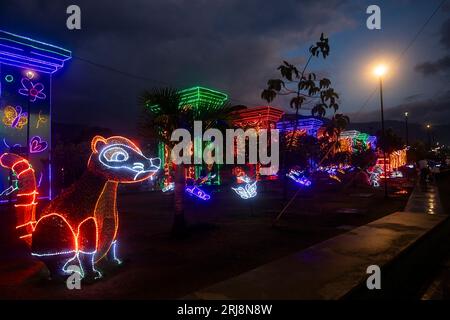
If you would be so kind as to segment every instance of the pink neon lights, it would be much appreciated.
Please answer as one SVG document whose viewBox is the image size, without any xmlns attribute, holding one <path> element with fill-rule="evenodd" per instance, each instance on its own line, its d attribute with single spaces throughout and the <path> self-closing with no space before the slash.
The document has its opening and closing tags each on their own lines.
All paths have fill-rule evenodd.
<svg viewBox="0 0 450 320">
<path fill-rule="evenodd" d="M 30 153 L 38 153 L 42 152 L 46 150 L 48 146 L 48 144 L 47 142 L 42 140 L 41 137 L 37 136 L 33 136 L 35 137 L 31 138 L 29 148 Z"/>
<path fill-rule="evenodd" d="M 18 90 L 19 94 L 20 94 L 24 96 L 28 96 L 30 100 L 30 102 L 35 102 L 37 98 L 38 99 L 46 99 L 46 96 L 44 92 L 44 86 L 42 83 L 38 83 L 34 84 L 30 79 L 26 78 L 22 78 L 21 82 L 22 86 L 22 88 Z"/>
</svg>

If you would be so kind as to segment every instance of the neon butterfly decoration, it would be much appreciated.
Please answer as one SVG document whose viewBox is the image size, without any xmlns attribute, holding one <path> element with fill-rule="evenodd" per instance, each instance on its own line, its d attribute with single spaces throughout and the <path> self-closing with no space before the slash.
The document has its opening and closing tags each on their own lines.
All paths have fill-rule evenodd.
<svg viewBox="0 0 450 320">
<path fill-rule="evenodd" d="M 257 181 L 251 182 L 251 179 L 247 176 L 243 176 L 245 177 L 240 177 L 241 180 L 245 182 L 245 186 L 239 186 L 236 188 L 232 188 L 234 187 L 230 188 L 237 193 L 241 198 L 246 200 L 255 197 L 257 194 Z"/>
<path fill-rule="evenodd" d="M 21 129 L 27 124 L 28 120 L 28 116 L 27 112 L 22 112 L 22 107 L 20 106 L 16 106 L 15 108 L 11 106 L 6 106 L 3 111 L 3 118 L 2 120 L 4 124 L 13 128 Z"/>
</svg>

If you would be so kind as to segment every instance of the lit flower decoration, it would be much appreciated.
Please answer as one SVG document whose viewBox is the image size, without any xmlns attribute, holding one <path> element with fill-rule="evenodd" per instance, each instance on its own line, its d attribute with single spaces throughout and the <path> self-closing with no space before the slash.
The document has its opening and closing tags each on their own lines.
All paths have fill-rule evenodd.
<svg viewBox="0 0 450 320">
<path fill-rule="evenodd" d="M 26 96 L 28 96 L 31 102 L 35 102 L 37 98 L 38 99 L 45 99 L 46 95 L 43 93 L 44 87 L 45 86 L 41 83 L 37 83 L 35 84 L 30 80 L 26 78 L 22 78 L 21 83 L 23 87 L 19 90 L 19 94 Z"/>
</svg>

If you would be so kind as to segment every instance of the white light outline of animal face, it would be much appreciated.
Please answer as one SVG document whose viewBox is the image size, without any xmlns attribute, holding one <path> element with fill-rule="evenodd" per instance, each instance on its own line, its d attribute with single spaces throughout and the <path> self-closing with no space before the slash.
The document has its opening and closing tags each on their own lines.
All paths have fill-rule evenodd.
<svg viewBox="0 0 450 320">
<path fill-rule="evenodd" d="M 241 198 L 246 200 L 255 197 L 257 194 L 257 181 L 252 182 L 254 183 L 245 183 L 245 187 L 240 186 L 236 188 L 232 188 L 234 187 L 230 188 L 237 193 Z"/>
<path fill-rule="evenodd" d="M 108 145 L 100 151 L 98 158 L 101 164 L 107 168 L 117 170 L 121 169 L 125 169 L 131 171 L 135 174 L 132 180 L 136 181 L 138 176 L 141 174 L 150 173 L 155 173 L 160 169 L 160 165 L 156 166 L 154 165 L 152 160 L 158 159 L 160 158 L 148 158 L 144 156 L 140 150 L 137 150 L 125 144 L 117 143 L 116 144 Z M 150 162 L 150 167 L 155 167 L 156 169 L 145 170 L 145 164 L 141 162 L 134 162 L 132 168 L 126 165 L 118 166 L 112 166 L 104 161 L 104 159 L 111 163 L 119 163 L 128 161 L 130 158 L 129 154 L 127 151 L 127 149 L 131 150 Z M 113 153 L 113 157 L 117 153 L 121 154 L 125 156 L 123 159 L 108 159 L 104 154 L 114 148 L 119 149 Z"/>
</svg>

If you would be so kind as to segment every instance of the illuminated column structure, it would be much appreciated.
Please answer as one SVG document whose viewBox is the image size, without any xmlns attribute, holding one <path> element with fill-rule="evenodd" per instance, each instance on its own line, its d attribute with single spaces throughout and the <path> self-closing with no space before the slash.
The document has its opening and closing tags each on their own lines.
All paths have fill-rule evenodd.
<svg viewBox="0 0 450 320">
<path fill-rule="evenodd" d="M 179 91 L 181 95 L 180 108 L 187 106 L 193 107 L 194 119 L 197 119 L 201 114 L 203 112 L 209 109 L 219 109 L 223 107 L 228 98 L 227 94 L 211 89 L 199 86 L 195 86 Z M 167 148 L 163 143 L 159 143 L 159 157 L 162 161 L 163 167 L 166 173 L 165 185 L 169 182 L 170 178 L 168 177 L 169 167 L 169 163 L 167 160 L 169 156 Z M 188 177 L 192 177 L 196 179 L 200 177 L 203 165 L 190 166 L 188 165 L 186 175 Z M 203 142 L 201 137 L 194 138 L 193 152 L 201 157 L 203 154 Z M 220 184 L 219 166 L 217 172 L 216 184 Z"/>
<path fill-rule="evenodd" d="M 233 125 L 238 128 L 247 129 L 255 129 L 257 135 L 260 129 L 266 129 L 268 130 L 277 128 L 277 122 L 280 120 L 284 113 L 283 111 L 277 108 L 270 106 L 258 106 L 256 107 L 252 107 L 247 109 L 243 109 L 235 112 L 233 119 Z M 261 178 L 259 173 L 262 166 L 258 163 L 255 168 L 255 176 L 258 181 Z M 276 171 L 274 174 L 268 176 L 268 179 L 276 179 Z M 241 152 L 245 152 L 245 150 L 236 150 L 237 153 Z M 271 141 L 269 139 L 268 143 Z"/>
<path fill-rule="evenodd" d="M 311 117 L 303 118 L 302 117 L 297 120 L 297 126 L 294 121 L 287 120 L 279 121 L 277 124 L 277 128 L 287 134 L 304 134 L 316 137 L 318 136 L 319 129 L 324 125 L 324 121 Z M 297 133 L 293 133 L 294 129 L 296 129 Z"/>
<path fill-rule="evenodd" d="M 0 106 L 2 122 L 0 126 L 0 154 L 6 152 L 13 152 L 28 158 L 35 172 L 38 185 L 39 198 L 52 198 L 51 181 L 51 103 L 52 74 L 64 67 L 64 63 L 71 58 L 71 51 L 49 44 L 0 30 Z M 4 191 L 14 183 L 15 178 L 3 170 L 0 174 L 0 192 Z M 5 197 L 1 196 L 0 201 L 5 201 Z"/>
<path fill-rule="evenodd" d="M 372 136 L 366 133 L 363 133 L 356 130 L 348 130 L 342 132 L 339 137 L 340 143 L 340 152 L 346 152 L 353 153 L 359 150 L 357 146 L 362 146 L 365 150 L 369 149 L 376 150 L 376 144 L 377 140 L 376 136 Z"/>
</svg>

